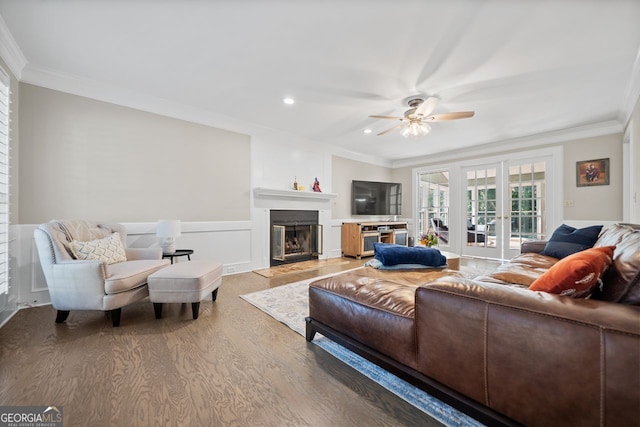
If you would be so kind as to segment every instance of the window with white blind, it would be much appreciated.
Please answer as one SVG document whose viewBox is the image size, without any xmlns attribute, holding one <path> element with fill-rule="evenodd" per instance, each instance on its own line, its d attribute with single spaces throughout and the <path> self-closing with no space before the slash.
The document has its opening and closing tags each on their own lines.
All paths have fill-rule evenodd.
<svg viewBox="0 0 640 427">
<path fill-rule="evenodd" d="M 0 295 L 8 292 L 9 265 L 8 260 L 9 232 L 9 124 L 9 86 L 10 80 L 8 75 L 0 67 Z"/>
</svg>

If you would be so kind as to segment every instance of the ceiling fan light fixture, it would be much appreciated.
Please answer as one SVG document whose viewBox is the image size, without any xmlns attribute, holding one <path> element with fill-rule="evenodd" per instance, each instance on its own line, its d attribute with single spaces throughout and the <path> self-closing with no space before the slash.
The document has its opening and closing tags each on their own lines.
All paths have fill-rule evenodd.
<svg viewBox="0 0 640 427">
<path fill-rule="evenodd" d="M 398 120 L 402 123 L 378 133 L 377 135 L 383 135 L 388 133 L 397 129 L 402 129 L 400 132 L 405 138 L 423 136 L 429 133 L 431 128 L 426 122 L 438 122 L 462 119 L 473 117 L 475 113 L 474 111 L 453 112 L 438 114 L 431 114 L 440 100 L 441 99 L 435 96 L 431 96 L 424 100 L 421 98 L 413 98 L 408 100 L 408 103 L 411 108 L 405 112 L 403 117 L 390 116 L 384 115 L 369 115 L 370 118 L 390 120 Z"/>
<path fill-rule="evenodd" d="M 417 121 L 413 121 L 401 131 L 402 136 L 406 138 L 411 137 L 423 136 L 428 134 L 432 127 L 427 124 Z"/>
</svg>

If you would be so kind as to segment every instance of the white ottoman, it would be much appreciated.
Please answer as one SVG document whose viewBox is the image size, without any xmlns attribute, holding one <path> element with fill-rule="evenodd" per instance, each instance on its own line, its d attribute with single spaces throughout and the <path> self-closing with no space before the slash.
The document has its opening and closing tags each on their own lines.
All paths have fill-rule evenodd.
<svg viewBox="0 0 640 427">
<path fill-rule="evenodd" d="M 211 292 L 213 302 L 217 297 L 217 292 L 222 280 L 222 264 L 217 262 L 195 260 L 170 265 L 148 276 L 149 297 L 154 306 L 156 319 L 160 319 L 162 314 L 162 303 L 192 303 L 193 320 L 198 318 L 200 302 Z"/>
</svg>

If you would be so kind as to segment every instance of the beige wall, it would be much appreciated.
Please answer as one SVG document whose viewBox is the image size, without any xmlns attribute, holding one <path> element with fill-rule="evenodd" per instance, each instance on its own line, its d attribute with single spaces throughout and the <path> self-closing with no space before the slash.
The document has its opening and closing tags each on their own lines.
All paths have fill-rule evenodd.
<svg viewBox="0 0 640 427">
<path fill-rule="evenodd" d="M 564 200 L 572 202 L 572 207 L 564 206 L 564 220 L 622 221 L 623 217 L 622 188 L 623 169 L 622 158 L 622 133 L 603 136 L 581 139 L 564 143 L 564 166 L 563 170 L 564 188 Z M 600 186 L 576 187 L 576 162 L 602 158 L 610 158 L 610 184 Z"/>
<path fill-rule="evenodd" d="M 250 220 L 250 140 L 248 136 L 26 84 L 20 84 L 20 146 L 19 179 L 20 186 L 19 223 L 38 223 L 57 218 L 83 218 L 127 222 L 155 221 L 162 218 L 180 219 L 186 221 Z"/>
<path fill-rule="evenodd" d="M 629 122 L 627 129 L 630 147 L 629 151 L 631 158 L 629 164 L 631 165 L 630 178 L 630 188 L 631 196 L 630 204 L 629 221 L 633 223 L 640 224 L 640 195 L 638 194 L 640 191 L 640 162 L 640 97 L 637 101 Z"/>
<path fill-rule="evenodd" d="M 351 217 L 351 186 L 352 180 L 381 181 L 391 181 L 391 169 L 386 167 L 374 165 L 337 156 L 332 156 L 332 192 L 338 194 L 332 210 L 332 219 L 345 219 Z M 403 187 L 403 193 L 411 191 L 411 187 Z M 403 204 L 403 215 L 407 212 Z"/>
</svg>

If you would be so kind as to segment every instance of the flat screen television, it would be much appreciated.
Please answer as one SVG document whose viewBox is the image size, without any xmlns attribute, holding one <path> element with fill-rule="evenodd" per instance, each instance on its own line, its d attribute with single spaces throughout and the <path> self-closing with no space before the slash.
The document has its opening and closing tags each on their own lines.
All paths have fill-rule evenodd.
<svg viewBox="0 0 640 427">
<path fill-rule="evenodd" d="M 352 180 L 352 202 L 351 207 L 352 215 L 401 215 L 402 193 L 402 183 L 378 182 Z"/>
</svg>

